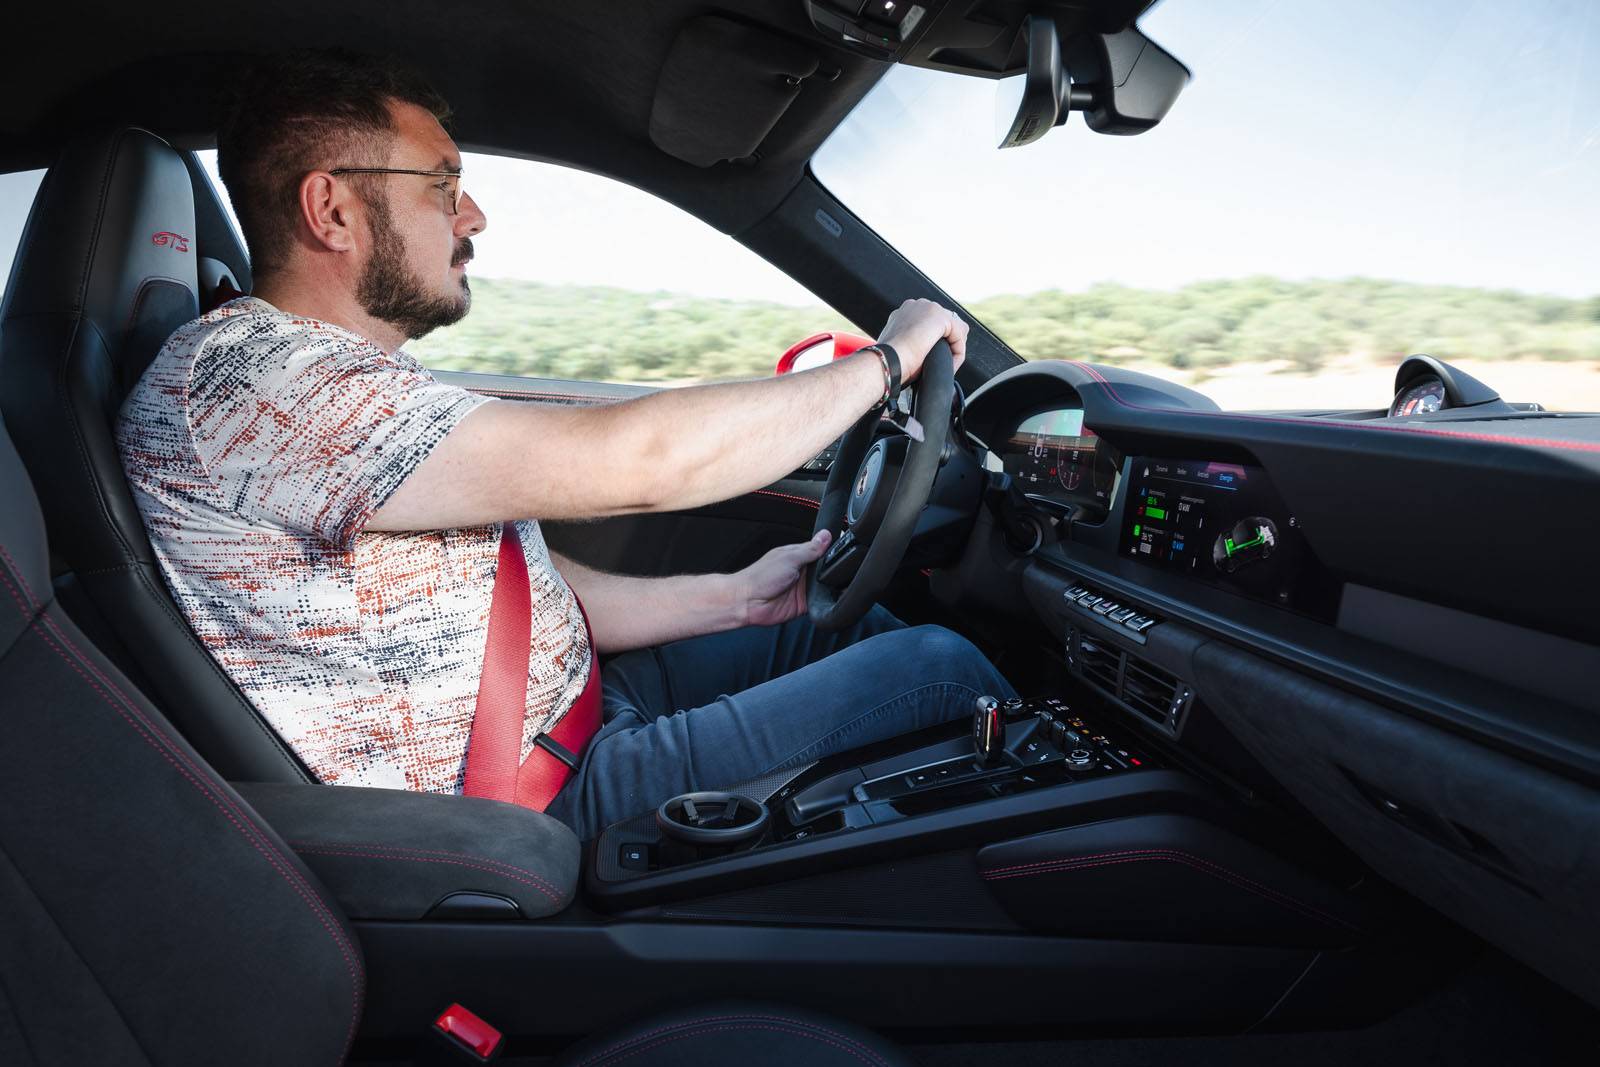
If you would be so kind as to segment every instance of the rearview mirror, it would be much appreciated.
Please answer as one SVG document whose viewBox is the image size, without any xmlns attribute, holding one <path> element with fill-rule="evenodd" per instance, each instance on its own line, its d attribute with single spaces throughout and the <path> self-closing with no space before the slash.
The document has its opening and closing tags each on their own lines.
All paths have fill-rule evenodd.
<svg viewBox="0 0 1600 1067">
<path fill-rule="evenodd" d="M 1193 76 L 1186 66 L 1134 26 L 1115 34 L 1083 33 L 1068 41 L 1063 57 L 1072 83 L 1073 109 L 1083 110 L 1088 127 L 1098 133 L 1121 135 L 1139 134 L 1159 124 Z"/>
<path fill-rule="evenodd" d="M 996 132 L 1001 150 L 1035 142 L 1059 122 L 1068 104 L 1069 81 L 1063 65 L 1061 49 L 1055 22 L 1046 16 L 1030 15 L 1024 21 L 1020 36 L 1025 42 L 1027 65 L 1022 73 L 1000 79 L 996 84 L 995 111 Z"/>
<path fill-rule="evenodd" d="M 1028 15 L 1011 51 L 1013 65 L 1020 48 L 1026 57 L 1024 72 L 1000 78 L 997 82 L 995 116 L 998 147 L 1003 149 L 1033 143 L 1055 126 L 1063 125 L 1072 110 L 1083 111 L 1089 128 L 1098 133 L 1123 135 L 1140 134 L 1160 123 L 1192 76 L 1187 67 L 1133 26 L 1116 33 L 1078 32 L 1062 42 L 1054 18 L 1043 15 Z"/>
</svg>

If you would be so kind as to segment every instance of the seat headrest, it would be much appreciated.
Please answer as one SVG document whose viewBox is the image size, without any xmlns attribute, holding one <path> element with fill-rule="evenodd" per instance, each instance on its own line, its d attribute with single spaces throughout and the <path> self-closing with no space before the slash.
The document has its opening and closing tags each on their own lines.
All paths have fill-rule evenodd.
<svg viewBox="0 0 1600 1067">
<path fill-rule="evenodd" d="M 194 198 L 183 157 L 162 139 L 143 129 L 126 128 L 70 143 L 47 175 L 21 240 L 4 310 L 6 319 L 40 315 L 81 315 L 99 332 L 125 390 L 143 372 L 144 364 L 175 325 L 192 318 L 199 303 Z M 143 353 L 137 369 L 121 366 L 128 352 Z"/>
</svg>

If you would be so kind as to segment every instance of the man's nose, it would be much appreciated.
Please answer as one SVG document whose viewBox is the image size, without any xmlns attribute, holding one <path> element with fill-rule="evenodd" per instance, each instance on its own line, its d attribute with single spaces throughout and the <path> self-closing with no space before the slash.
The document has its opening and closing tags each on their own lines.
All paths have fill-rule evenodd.
<svg viewBox="0 0 1600 1067">
<path fill-rule="evenodd" d="M 457 237 L 468 237 L 483 232 L 487 223 L 486 216 L 469 193 L 463 191 L 456 220 L 454 231 Z"/>
</svg>

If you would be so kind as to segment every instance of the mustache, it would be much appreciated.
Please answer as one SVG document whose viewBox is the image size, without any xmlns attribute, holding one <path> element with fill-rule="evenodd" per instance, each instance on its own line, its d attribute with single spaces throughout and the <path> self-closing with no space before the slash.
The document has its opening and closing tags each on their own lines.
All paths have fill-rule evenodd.
<svg viewBox="0 0 1600 1067">
<path fill-rule="evenodd" d="M 474 248 L 470 238 L 462 238 L 458 244 L 452 259 L 451 266 L 458 265 L 474 258 Z"/>
</svg>

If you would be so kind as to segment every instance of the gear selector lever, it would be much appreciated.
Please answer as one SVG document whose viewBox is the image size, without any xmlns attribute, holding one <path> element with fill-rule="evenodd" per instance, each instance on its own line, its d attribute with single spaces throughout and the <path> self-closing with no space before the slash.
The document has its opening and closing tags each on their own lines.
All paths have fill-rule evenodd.
<svg viewBox="0 0 1600 1067">
<path fill-rule="evenodd" d="M 972 735 L 978 764 L 986 766 L 992 765 L 1000 760 L 1005 750 L 1005 719 L 1000 703 L 992 696 L 984 695 L 977 699 L 974 714 Z"/>
</svg>

